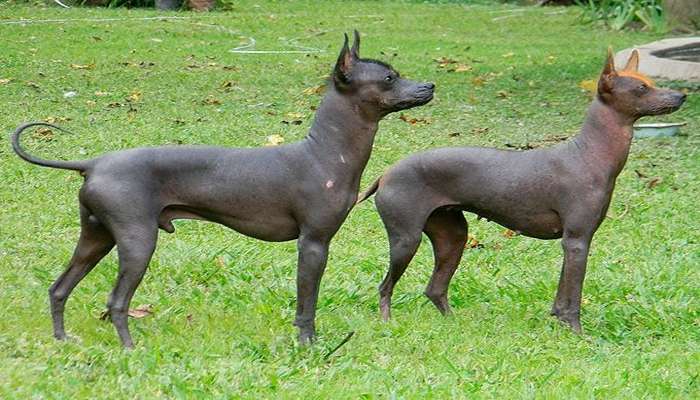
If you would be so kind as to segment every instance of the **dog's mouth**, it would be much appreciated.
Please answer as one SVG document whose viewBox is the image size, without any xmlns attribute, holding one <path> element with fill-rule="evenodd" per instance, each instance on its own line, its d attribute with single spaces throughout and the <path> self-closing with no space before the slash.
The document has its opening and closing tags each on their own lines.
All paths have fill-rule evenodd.
<svg viewBox="0 0 700 400">
<path fill-rule="evenodd" d="M 424 105 L 431 101 L 434 95 L 434 91 L 431 90 L 422 92 L 416 94 L 414 98 L 409 101 L 403 102 L 399 105 L 401 109 L 407 109 Z"/>
</svg>

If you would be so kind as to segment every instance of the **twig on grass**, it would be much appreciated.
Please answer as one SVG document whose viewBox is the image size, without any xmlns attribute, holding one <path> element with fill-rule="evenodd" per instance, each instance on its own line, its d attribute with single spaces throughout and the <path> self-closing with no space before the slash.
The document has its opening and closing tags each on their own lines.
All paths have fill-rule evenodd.
<svg viewBox="0 0 700 400">
<path fill-rule="evenodd" d="M 352 338 L 355 332 L 351 330 L 348 334 L 338 345 L 324 356 L 324 360 L 328 360 L 330 357 L 332 355 L 338 350 Z"/>
</svg>

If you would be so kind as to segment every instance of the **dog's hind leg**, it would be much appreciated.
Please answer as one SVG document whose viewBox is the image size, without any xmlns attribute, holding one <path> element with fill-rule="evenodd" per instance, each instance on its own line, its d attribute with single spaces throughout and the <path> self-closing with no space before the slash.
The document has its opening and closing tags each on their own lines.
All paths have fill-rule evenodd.
<svg viewBox="0 0 700 400">
<path fill-rule="evenodd" d="M 380 297 L 380 310 L 384 321 L 388 321 L 391 316 L 391 299 L 394 287 L 405 271 L 408 265 L 414 256 L 417 250 L 421 240 L 421 231 L 417 230 L 414 232 L 405 232 L 401 233 L 389 232 L 390 252 L 390 267 L 384 279 L 379 287 Z"/>
<path fill-rule="evenodd" d="M 64 310 L 67 299 L 75 287 L 113 247 L 115 242 L 108 230 L 98 221 L 91 216 L 88 210 L 81 206 L 81 233 L 72 257 L 67 268 L 50 287 L 49 294 L 54 335 L 57 339 L 62 340 L 66 338 L 64 323 Z"/>
<path fill-rule="evenodd" d="M 129 305 L 136 289 L 143 278 L 156 246 L 158 225 L 156 218 L 150 219 L 146 218 L 136 219 L 130 218 L 128 222 L 112 223 L 108 225 L 116 240 L 119 259 L 119 271 L 116 284 L 109 298 L 107 305 L 107 311 L 115 327 L 123 345 L 128 348 L 133 348 L 133 342 L 128 329 L 128 313 Z"/>
<path fill-rule="evenodd" d="M 451 313 L 447 297 L 449 283 L 457 268 L 462 256 L 467 238 L 467 232 L 468 226 L 461 210 L 452 210 L 441 208 L 433 212 L 429 218 L 424 229 L 432 244 L 434 253 L 435 263 L 432 275 L 424 293 L 433 303 L 444 316 Z"/>
</svg>

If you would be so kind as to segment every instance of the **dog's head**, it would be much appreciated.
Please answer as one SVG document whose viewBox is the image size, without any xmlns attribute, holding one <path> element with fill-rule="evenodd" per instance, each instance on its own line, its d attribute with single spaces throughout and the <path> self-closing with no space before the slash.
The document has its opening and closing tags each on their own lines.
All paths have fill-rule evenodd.
<svg viewBox="0 0 700 400">
<path fill-rule="evenodd" d="M 351 48 L 348 47 L 348 38 L 345 34 L 345 40 L 332 75 L 333 84 L 340 93 L 354 97 L 360 106 L 367 114 L 381 117 L 390 113 L 426 104 L 433 98 L 434 84 L 417 82 L 402 78 L 398 72 L 388 64 L 380 61 L 360 58 L 360 39 L 358 31 L 354 31 L 354 42 Z"/>
<path fill-rule="evenodd" d="M 598 95 L 601 100 L 615 109 L 619 112 L 634 118 L 638 118 L 649 115 L 656 115 L 667 114 L 678 110 L 685 101 L 686 95 L 678 91 L 656 87 L 653 81 L 638 71 L 639 63 L 639 53 L 635 48 L 623 70 L 616 71 L 613 56 L 612 49 L 608 49 L 608 54 L 605 66 L 598 82 Z"/>
</svg>

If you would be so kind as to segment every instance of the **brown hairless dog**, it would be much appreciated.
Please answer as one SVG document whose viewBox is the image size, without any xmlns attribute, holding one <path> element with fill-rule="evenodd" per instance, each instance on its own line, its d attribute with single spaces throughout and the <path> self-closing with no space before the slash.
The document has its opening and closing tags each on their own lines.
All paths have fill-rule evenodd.
<svg viewBox="0 0 700 400">
<path fill-rule="evenodd" d="M 612 53 L 609 49 L 608 58 L 598 84 L 597 96 L 591 105 L 580 133 L 572 139 L 553 147 L 520 152 L 470 147 L 436 149 L 412 155 L 393 166 L 357 200 L 362 201 L 376 192 L 376 205 L 388 233 L 390 244 L 390 268 L 379 288 L 381 313 L 386 321 L 390 316 L 390 305 L 393 289 L 418 248 L 422 232 L 426 233 L 433 246 L 435 261 L 434 270 L 425 294 L 444 315 L 450 312 L 447 297 L 448 285 L 460 261 L 467 236 L 467 223 L 461 211 L 471 212 L 528 236 L 543 239 L 563 239 L 564 260 L 558 289 L 551 313 L 580 333 L 580 308 L 582 287 L 591 239 L 605 216 L 612 196 L 616 178 L 625 164 L 630 147 L 633 123 L 642 116 L 666 114 L 677 110 L 685 100 L 684 93 L 655 87 L 648 78 L 638 73 L 638 52 L 633 52 L 624 70 L 617 72 L 614 67 Z"/>
</svg>

